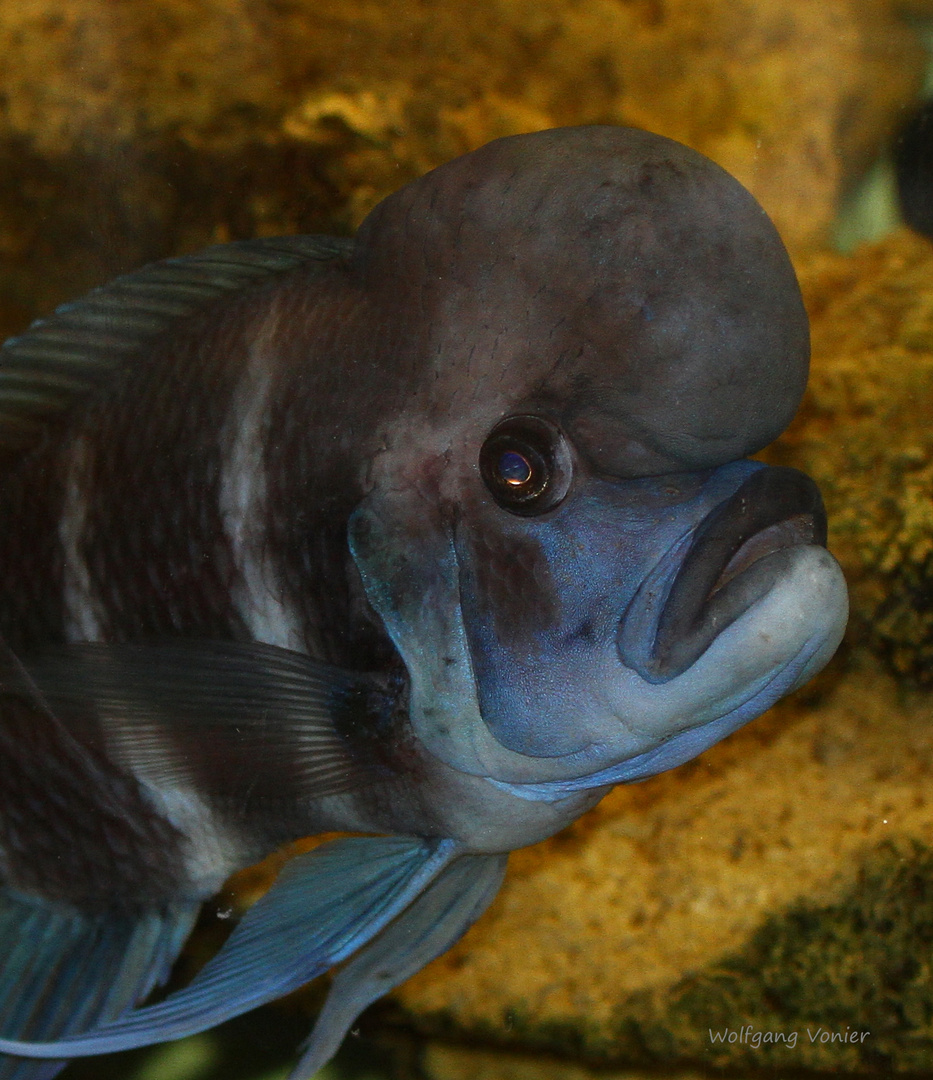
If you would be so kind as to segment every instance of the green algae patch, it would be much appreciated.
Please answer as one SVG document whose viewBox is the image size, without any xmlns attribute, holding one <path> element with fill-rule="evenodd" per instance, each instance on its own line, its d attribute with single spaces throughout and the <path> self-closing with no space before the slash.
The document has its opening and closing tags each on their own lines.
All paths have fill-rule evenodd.
<svg viewBox="0 0 933 1080">
<path fill-rule="evenodd" d="M 744 947 L 667 988 L 639 992 L 618 1002 L 609 1023 L 601 1025 L 581 1018 L 575 1023 L 542 1019 L 518 1000 L 492 1022 L 464 1025 L 445 1009 L 418 1016 L 414 1024 L 422 1036 L 457 1044 L 555 1056 L 601 1075 L 605 1069 L 729 1069 L 757 1075 L 773 1070 L 814 1071 L 862 1075 L 925 1073 L 933 1056 L 933 851 L 913 839 L 892 838 L 865 853 L 855 877 L 828 902 L 799 901 L 764 921 L 749 937 Z M 381 1024 L 412 1023 L 390 1004 L 382 1008 Z"/>
<path fill-rule="evenodd" d="M 751 937 L 745 949 L 682 981 L 660 1002 L 647 996 L 622 1006 L 616 1019 L 619 1045 L 633 1051 L 639 1043 L 647 1061 L 686 1060 L 718 1067 L 768 1069 L 790 1067 L 856 1073 L 925 1071 L 933 1057 L 933 853 L 916 841 L 896 840 L 884 844 L 867 855 L 853 885 L 837 902 L 819 905 L 804 901 L 767 920 Z"/>
</svg>

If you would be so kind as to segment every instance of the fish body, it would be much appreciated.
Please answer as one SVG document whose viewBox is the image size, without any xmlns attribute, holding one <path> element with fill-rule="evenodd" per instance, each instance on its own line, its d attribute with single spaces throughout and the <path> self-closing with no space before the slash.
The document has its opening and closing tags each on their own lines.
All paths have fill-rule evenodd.
<svg viewBox="0 0 933 1080">
<path fill-rule="evenodd" d="M 0 635 L 0 872 L 0 940 L 19 940 L 0 982 L 0 1077 L 52 1077 L 63 1059 L 180 1037 L 276 997 L 345 960 L 294 1077 L 308 1076 L 332 1054 L 360 1009 L 454 943 L 495 896 L 509 851 L 552 835 L 593 806 L 613 784 L 644 778 L 692 758 L 810 678 L 833 654 L 846 623 L 846 586 L 827 550 L 820 494 L 805 475 L 748 460 L 790 422 L 807 380 L 808 326 L 791 264 L 767 217 L 740 185 L 711 162 L 669 140 L 628 129 L 581 127 L 499 140 L 407 186 L 374 209 L 354 242 L 300 236 L 235 244 L 146 268 L 106 286 L 7 343 L 0 358 Z M 290 840 L 324 831 L 362 832 L 294 860 L 193 983 L 157 1004 L 134 1008 L 167 973 L 201 904 L 233 873 Z M 41 945 L 22 944 L 24 926 L 42 929 Z"/>
</svg>

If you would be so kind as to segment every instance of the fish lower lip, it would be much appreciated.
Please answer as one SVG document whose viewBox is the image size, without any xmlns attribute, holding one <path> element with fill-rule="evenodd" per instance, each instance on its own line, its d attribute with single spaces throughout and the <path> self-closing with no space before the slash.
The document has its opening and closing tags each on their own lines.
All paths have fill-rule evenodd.
<svg viewBox="0 0 933 1080">
<path fill-rule="evenodd" d="M 783 575 L 788 559 L 780 554 L 805 543 L 826 546 L 826 520 L 822 500 L 814 482 L 804 474 L 789 468 L 767 467 L 753 474 L 735 493 L 712 511 L 697 529 L 661 609 L 649 655 L 630 662 L 624 636 L 625 619 L 620 627 L 619 646 L 622 659 L 649 681 L 661 684 L 685 672 L 706 650 L 715 638 L 759 599 Z"/>
</svg>

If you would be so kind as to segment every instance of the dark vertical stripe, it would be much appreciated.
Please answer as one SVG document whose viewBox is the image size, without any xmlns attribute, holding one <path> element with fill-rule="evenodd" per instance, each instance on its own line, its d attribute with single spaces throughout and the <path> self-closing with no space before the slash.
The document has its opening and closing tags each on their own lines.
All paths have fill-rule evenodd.
<svg viewBox="0 0 933 1080">
<path fill-rule="evenodd" d="M 269 544 L 277 559 L 290 602 L 300 611 L 309 653 L 332 663 L 360 670 L 383 668 L 396 662 L 394 649 L 364 600 L 347 546 L 347 519 L 364 495 L 363 482 L 379 420 L 397 388 L 372 359 L 380 344 L 372 338 L 361 299 L 344 280 L 319 289 L 319 301 L 312 306 L 294 285 L 283 298 L 301 332 L 282 342 L 282 376 L 271 403 L 271 431 L 275 433 L 266 450 L 269 484 Z"/>
<path fill-rule="evenodd" d="M 221 433 L 247 350 L 241 330 L 250 323 L 241 309 L 195 321 L 185 332 L 126 373 L 103 400 L 97 402 L 82 426 L 93 447 L 93 482 L 87 512 L 84 550 L 91 580 L 106 615 L 106 633 L 112 641 L 176 636 L 245 637 L 245 631 L 230 598 L 235 572 L 220 513 Z"/>
<path fill-rule="evenodd" d="M 44 642 L 61 640 L 63 632 L 62 587 L 62 564 L 58 532 L 65 490 L 59 454 L 54 447 L 44 446 L 0 478 L 0 634 L 15 652 L 22 652 Z"/>
</svg>

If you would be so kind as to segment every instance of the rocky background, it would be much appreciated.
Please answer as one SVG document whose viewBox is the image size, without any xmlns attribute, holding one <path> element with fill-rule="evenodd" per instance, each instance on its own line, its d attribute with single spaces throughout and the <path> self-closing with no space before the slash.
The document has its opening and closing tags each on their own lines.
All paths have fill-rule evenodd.
<svg viewBox="0 0 933 1080">
<path fill-rule="evenodd" d="M 565 124 L 632 123 L 687 142 L 717 160 L 752 188 L 795 249 L 824 243 L 840 198 L 889 140 L 904 107 L 917 94 L 926 57 L 904 11 L 882 0 L 477 0 L 466 6 L 454 0 L 2 0 L 0 6 L 0 319 L 11 328 L 57 302 L 139 262 L 229 239 L 297 231 L 352 231 L 375 201 L 417 175 L 496 136 Z"/>
<path fill-rule="evenodd" d="M 933 1063 L 933 556 L 933 246 L 903 229 L 845 256 L 830 250 L 840 214 L 921 93 L 933 3 L 918 0 L 399 0 L 0 0 L 0 332 L 13 333 L 58 303 L 142 262 L 231 239 L 296 231 L 351 232 L 373 204 L 410 178 L 496 136 L 565 124 L 635 124 L 682 140 L 716 159 L 748 185 L 776 221 L 797 263 L 813 323 L 813 379 L 799 419 L 767 458 L 809 470 L 823 487 L 830 515 L 830 541 L 852 585 L 853 620 L 843 653 L 814 685 L 690 765 L 642 785 L 616 790 L 596 811 L 547 844 L 516 854 L 503 895 L 463 943 L 370 1013 L 361 1026 L 385 1059 L 377 1073 L 356 1040 L 328 1075 L 431 1080 L 580 1080 L 592 1076 L 705 1076 L 725 1066 L 748 1078 L 805 1069 L 857 1075 L 928 1071 Z M 112 1061 L 109 1075 L 148 1080 L 277 1076 L 307 1024 L 305 998 L 227 1033 Z M 99 1062 L 70 1067 L 72 1080 L 106 1075 Z"/>
</svg>

